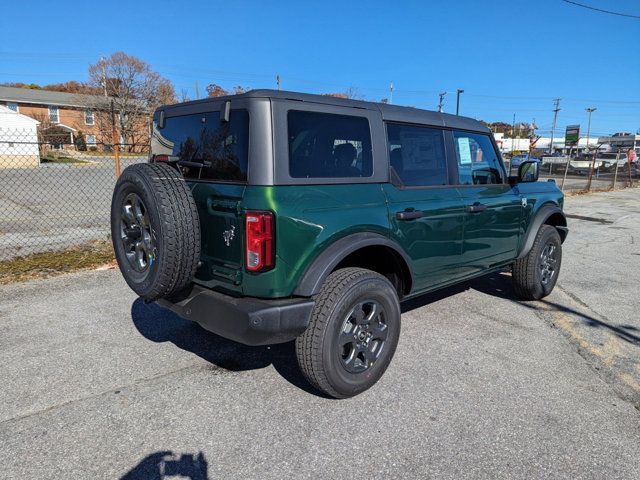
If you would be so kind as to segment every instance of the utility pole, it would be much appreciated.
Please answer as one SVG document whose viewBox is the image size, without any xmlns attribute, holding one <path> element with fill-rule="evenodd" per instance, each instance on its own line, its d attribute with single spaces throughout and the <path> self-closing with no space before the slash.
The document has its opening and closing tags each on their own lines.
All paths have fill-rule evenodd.
<svg viewBox="0 0 640 480">
<path fill-rule="evenodd" d="M 553 152 L 553 142 L 557 119 L 557 115 L 560 110 L 559 106 L 561 98 L 558 98 L 554 99 L 554 105 L 555 107 L 553 111 L 554 113 L 554 117 L 552 125 L 551 136 L 551 140 L 549 148 L 549 153 L 552 154 Z"/>
<path fill-rule="evenodd" d="M 390 92 L 389 103 L 392 104 L 393 102 L 393 93 L 394 89 L 393 82 L 391 82 L 390 85 Z"/>
<path fill-rule="evenodd" d="M 439 93 L 439 100 L 438 111 L 442 113 L 443 111 L 443 99 L 447 92 L 445 91 L 446 92 Z"/>
<path fill-rule="evenodd" d="M 198 84 L 198 80 L 195 80 L 195 91 L 196 99 L 199 99 L 199 93 Z"/>
<path fill-rule="evenodd" d="M 459 115 L 460 95 L 465 91 L 462 89 L 457 89 L 456 108 L 456 115 Z"/>
<path fill-rule="evenodd" d="M 104 95 L 106 97 L 108 96 L 107 89 L 106 65 L 106 60 L 104 56 L 101 56 L 102 68 L 102 81 L 103 85 Z"/>
<path fill-rule="evenodd" d="M 515 123 L 516 115 L 514 112 L 513 117 L 512 127 L 511 138 L 512 142 L 511 143 L 511 152 L 513 153 L 515 150 Z"/>
<path fill-rule="evenodd" d="M 280 77 L 278 73 L 276 76 L 277 88 L 277 90 L 280 91 Z"/>
<path fill-rule="evenodd" d="M 590 107 L 585 109 L 588 113 L 588 121 L 587 140 L 586 145 L 587 149 L 587 153 L 589 150 L 590 131 L 591 121 L 591 116 L 594 111 L 598 109 L 594 107 Z"/>
</svg>

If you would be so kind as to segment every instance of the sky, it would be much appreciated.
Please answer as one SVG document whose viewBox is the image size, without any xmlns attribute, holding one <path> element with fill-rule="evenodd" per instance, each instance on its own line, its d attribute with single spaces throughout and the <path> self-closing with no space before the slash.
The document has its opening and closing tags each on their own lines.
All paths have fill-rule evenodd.
<svg viewBox="0 0 640 480">
<path fill-rule="evenodd" d="M 465 89 L 460 100 L 460 114 L 489 121 L 519 122 L 536 123 L 540 134 L 549 135 L 553 118 L 553 98 L 561 98 L 557 132 L 569 124 L 581 124 L 583 133 L 587 127 L 587 107 L 597 108 L 592 117 L 591 135 L 604 135 L 622 131 L 637 132 L 640 128 L 640 19 L 595 12 L 560 0 L 339 1 L 192 1 L 140 0 L 100 2 L 75 0 L 3 0 L 0 27 L 0 82 L 53 83 L 69 80 L 86 81 L 88 65 L 120 49 L 142 59 L 174 83 L 177 92 L 185 91 L 193 99 L 197 80 L 201 97 L 207 84 L 216 83 L 226 87 L 274 88 L 279 74 L 282 89 L 314 93 L 339 92 L 351 88 L 367 101 L 390 97 L 390 83 L 394 84 L 393 103 L 436 110 L 439 92 L 446 92 L 443 111 L 455 113 L 456 89 Z M 636 0 L 575 0 L 594 7 L 640 16 L 640 3 Z"/>
</svg>

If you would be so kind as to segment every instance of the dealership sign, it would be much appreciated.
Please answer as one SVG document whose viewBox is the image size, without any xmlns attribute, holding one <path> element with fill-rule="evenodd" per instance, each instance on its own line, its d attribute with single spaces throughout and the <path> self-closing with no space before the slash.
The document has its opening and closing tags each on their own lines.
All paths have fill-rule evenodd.
<svg viewBox="0 0 640 480">
<path fill-rule="evenodd" d="M 578 144 L 579 139 L 580 125 L 570 125 L 566 127 L 565 138 L 565 145 L 574 145 Z"/>
</svg>

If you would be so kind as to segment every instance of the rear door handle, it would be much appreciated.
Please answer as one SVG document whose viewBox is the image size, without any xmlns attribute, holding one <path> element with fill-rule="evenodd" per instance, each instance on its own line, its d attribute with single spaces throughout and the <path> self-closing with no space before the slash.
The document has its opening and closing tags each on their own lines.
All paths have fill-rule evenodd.
<svg viewBox="0 0 640 480">
<path fill-rule="evenodd" d="M 396 213 L 396 219 L 399 220 L 411 220 L 420 218 L 426 215 L 423 211 L 415 210 L 409 210 L 405 211 Z"/>
<path fill-rule="evenodd" d="M 475 204 L 467 207 L 467 211 L 471 213 L 478 213 L 486 210 L 487 209 L 487 205 L 481 204 Z"/>
</svg>

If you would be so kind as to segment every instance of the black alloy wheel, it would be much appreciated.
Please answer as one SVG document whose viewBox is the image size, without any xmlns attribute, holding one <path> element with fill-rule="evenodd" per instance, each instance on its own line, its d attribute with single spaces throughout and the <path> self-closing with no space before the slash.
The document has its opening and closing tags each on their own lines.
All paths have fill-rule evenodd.
<svg viewBox="0 0 640 480">
<path fill-rule="evenodd" d="M 553 242 L 548 242 L 540 254 L 540 275 L 541 283 L 546 286 L 552 281 L 556 271 L 557 260 L 556 256 L 557 248 Z"/>
<path fill-rule="evenodd" d="M 156 253 L 156 244 L 155 233 L 153 230 L 146 205 L 136 193 L 129 193 L 126 197 L 122 205 L 120 229 L 123 249 L 130 266 L 137 272 L 142 273 L 148 272 L 153 263 Z"/>
<path fill-rule="evenodd" d="M 384 349 L 388 334 L 388 328 L 385 322 L 385 313 L 381 304 L 374 300 L 366 300 L 355 305 L 344 320 L 340 334 L 338 338 L 340 357 L 343 366 L 349 373 L 360 373 L 372 367 Z"/>
</svg>

